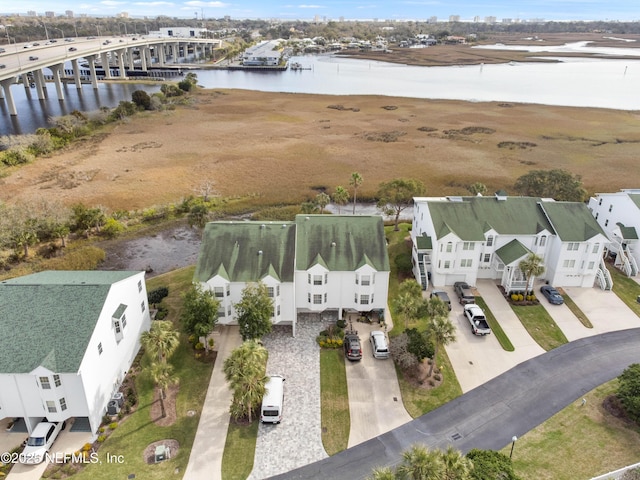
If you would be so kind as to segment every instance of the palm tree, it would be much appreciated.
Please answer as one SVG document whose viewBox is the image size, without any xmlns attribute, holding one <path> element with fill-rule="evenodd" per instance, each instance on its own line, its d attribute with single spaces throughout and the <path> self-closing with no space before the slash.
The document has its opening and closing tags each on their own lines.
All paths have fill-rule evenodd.
<svg viewBox="0 0 640 480">
<path fill-rule="evenodd" d="M 320 214 L 323 214 L 324 209 L 330 201 L 331 199 L 329 195 L 323 192 L 316 195 L 315 202 L 318 206 L 320 209 Z"/>
<path fill-rule="evenodd" d="M 268 351 L 256 340 L 247 340 L 239 347 L 233 350 L 228 358 L 224 361 L 223 368 L 226 380 L 230 383 L 233 394 L 232 404 L 230 408 L 231 417 L 238 418 L 247 417 L 251 422 L 253 413 L 264 395 L 267 378 L 265 374 Z"/>
<path fill-rule="evenodd" d="M 338 214 L 342 213 L 341 212 L 341 206 L 346 205 L 349 199 L 349 192 L 345 188 L 341 186 L 337 186 L 333 195 L 333 201 L 338 207 Z"/>
<path fill-rule="evenodd" d="M 403 462 L 397 470 L 398 478 L 405 480 L 442 480 L 444 472 L 444 467 L 438 451 L 429 451 L 424 445 L 413 445 L 410 449 L 402 453 Z"/>
<path fill-rule="evenodd" d="M 388 467 L 377 467 L 372 471 L 372 475 L 367 480 L 395 480 L 396 476 L 394 472 Z"/>
<path fill-rule="evenodd" d="M 166 412 L 164 402 L 165 397 L 166 399 L 166 390 L 169 385 L 177 383 L 178 379 L 174 375 L 173 366 L 160 361 L 152 363 L 150 373 L 152 380 L 158 389 L 159 396 L 161 407 L 161 414 L 162 418 L 166 417 Z"/>
<path fill-rule="evenodd" d="M 395 311 L 403 317 L 406 330 L 410 321 L 418 318 L 421 304 L 421 286 L 414 280 L 406 280 L 399 285 L 398 293 L 394 302 Z"/>
<path fill-rule="evenodd" d="M 524 273 L 526 280 L 526 285 L 525 292 L 533 291 L 533 285 L 530 286 L 530 280 L 535 278 L 537 276 L 541 275 L 545 272 L 544 259 L 538 255 L 534 253 L 530 253 L 526 258 L 521 261 L 518 266 L 520 270 Z"/>
<path fill-rule="evenodd" d="M 427 328 L 427 331 L 434 345 L 434 356 L 427 376 L 430 377 L 432 375 L 434 367 L 437 362 L 437 355 L 441 346 L 445 346 L 456 340 L 455 327 L 448 317 L 449 316 L 437 316 L 430 319 L 430 322 Z"/>
<path fill-rule="evenodd" d="M 142 346 L 152 357 L 157 355 L 157 361 L 166 365 L 167 360 L 175 351 L 179 345 L 179 337 L 178 332 L 174 329 L 172 321 L 163 321 L 157 320 L 152 322 L 150 330 L 142 333 L 140 340 Z"/>
<path fill-rule="evenodd" d="M 461 454 L 461 452 L 449 445 L 446 451 L 441 453 L 441 458 L 443 462 L 445 471 L 444 473 L 443 480 L 467 480 L 471 478 L 470 473 L 473 469 L 473 464 L 471 460 Z"/>
<path fill-rule="evenodd" d="M 355 212 L 357 197 L 357 190 L 359 186 L 363 183 L 363 179 L 360 173 L 354 171 L 351 175 L 350 182 L 349 180 L 349 185 L 353 187 L 354 191 L 353 200 L 353 213 L 355 216 Z"/>
</svg>

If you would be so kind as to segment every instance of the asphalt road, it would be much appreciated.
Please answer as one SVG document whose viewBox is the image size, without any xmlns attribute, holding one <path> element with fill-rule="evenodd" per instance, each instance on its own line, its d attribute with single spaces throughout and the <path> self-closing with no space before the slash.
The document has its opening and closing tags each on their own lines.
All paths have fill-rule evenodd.
<svg viewBox="0 0 640 480">
<path fill-rule="evenodd" d="M 512 369 L 433 411 L 398 428 L 323 460 L 274 477 L 274 479 L 365 479 L 375 466 L 393 466 L 400 462 L 402 452 L 415 443 L 420 443 L 434 449 L 445 449 L 450 444 L 464 454 L 473 449 L 500 450 L 509 443 L 514 435 L 520 437 L 596 387 L 620 375 L 625 368 L 633 363 L 640 363 L 640 327 L 580 339 L 522 363 Z"/>
</svg>

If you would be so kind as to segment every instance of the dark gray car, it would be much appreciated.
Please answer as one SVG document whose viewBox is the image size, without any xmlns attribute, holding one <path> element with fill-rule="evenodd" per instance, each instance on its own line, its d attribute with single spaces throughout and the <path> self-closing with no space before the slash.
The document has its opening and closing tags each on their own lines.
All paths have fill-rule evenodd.
<svg viewBox="0 0 640 480">
<path fill-rule="evenodd" d="M 447 292 L 442 291 L 438 290 L 433 290 L 430 295 L 430 298 L 436 297 L 439 298 L 442 302 L 446 304 L 449 310 L 451 310 L 451 302 Z"/>
</svg>

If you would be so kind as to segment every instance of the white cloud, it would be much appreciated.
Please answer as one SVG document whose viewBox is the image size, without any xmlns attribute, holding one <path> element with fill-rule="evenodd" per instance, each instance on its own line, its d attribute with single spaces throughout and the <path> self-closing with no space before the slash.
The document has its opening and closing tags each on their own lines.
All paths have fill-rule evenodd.
<svg viewBox="0 0 640 480">
<path fill-rule="evenodd" d="M 204 7 L 221 8 L 228 7 L 230 4 L 218 1 L 206 1 L 195 0 L 191 1 L 185 2 L 185 5 L 192 7 Z"/>
<path fill-rule="evenodd" d="M 114 6 L 125 5 L 128 3 L 127 2 L 111 0 L 104 0 L 100 2 L 101 5 L 110 6 Z"/>
<path fill-rule="evenodd" d="M 303 5 L 298 5 L 298 8 L 305 9 L 319 9 L 326 8 L 325 6 L 319 5 L 309 5 L 301 4 Z"/>
<path fill-rule="evenodd" d="M 153 2 L 134 2 L 133 5 L 140 6 L 175 6 L 175 4 L 171 2 L 157 1 Z"/>
</svg>

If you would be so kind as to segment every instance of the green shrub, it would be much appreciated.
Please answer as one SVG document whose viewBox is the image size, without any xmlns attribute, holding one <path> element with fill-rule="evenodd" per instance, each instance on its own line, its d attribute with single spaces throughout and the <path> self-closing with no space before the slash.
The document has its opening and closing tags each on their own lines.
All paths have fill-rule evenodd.
<svg viewBox="0 0 640 480">
<path fill-rule="evenodd" d="M 197 342 L 195 345 L 195 350 L 203 350 L 205 348 L 203 343 L 201 342 Z"/>
<path fill-rule="evenodd" d="M 167 297 L 169 293 L 168 287 L 164 286 L 163 287 L 159 287 L 155 289 L 148 292 L 148 304 L 156 304 L 161 302 L 163 298 Z"/>
<path fill-rule="evenodd" d="M 102 228 L 102 234 L 108 238 L 115 238 L 127 228 L 121 223 L 117 220 L 113 218 L 107 218 Z"/>
<path fill-rule="evenodd" d="M 103 443 L 106 439 L 106 435 L 101 435 L 99 436 L 98 436 L 97 440 L 99 443 Z"/>
<path fill-rule="evenodd" d="M 344 329 L 346 326 L 346 320 L 342 319 L 338 319 L 340 320 L 337 320 L 336 325 L 338 328 Z"/>
<path fill-rule="evenodd" d="M 64 256 L 51 259 L 41 264 L 42 270 L 95 270 L 100 263 L 104 261 L 106 254 L 103 249 L 93 246 L 86 246 L 75 249 L 66 251 Z"/>
<path fill-rule="evenodd" d="M 109 428 L 112 430 L 114 430 L 118 427 L 118 423 L 116 422 L 112 422 L 109 424 Z"/>
<path fill-rule="evenodd" d="M 13 166 L 25 164 L 32 162 L 36 158 L 33 154 L 29 152 L 27 148 L 21 146 L 12 148 L 2 153 L 2 157 L 1 162 L 8 166 Z"/>
<path fill-rule="evenodd" d="M 412 262 L 411 253 L 407 252 L 404 252 L 397 255 L 394 260 L 399 273 L 404 274 L 410 274 L 412 271 Z"/>
</svg>

